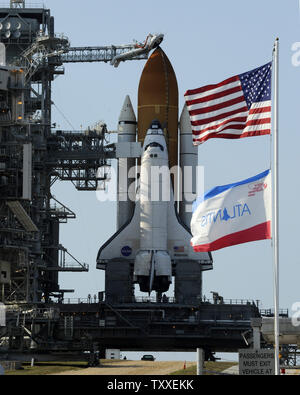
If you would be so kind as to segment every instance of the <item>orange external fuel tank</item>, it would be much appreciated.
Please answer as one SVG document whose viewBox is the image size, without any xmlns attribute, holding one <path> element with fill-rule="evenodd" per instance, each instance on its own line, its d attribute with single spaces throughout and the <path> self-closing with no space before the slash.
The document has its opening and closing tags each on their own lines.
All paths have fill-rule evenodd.
<svg viewBox="0 0 300 395">
<path fill-rule="evenodd" d="M 168 148 L 170 167 L 178 164 L 178 88 L 176 76 L 172 66 L 168 58 L 162 49 L 159 46 L 152 54 L 148 60 L 144 68 L 140 79 L 138 93 L 138 141 L 143 142 L 147 131 L 151 122 L 155 119 L 159 120 L 164 131 Z"/>
</svg>

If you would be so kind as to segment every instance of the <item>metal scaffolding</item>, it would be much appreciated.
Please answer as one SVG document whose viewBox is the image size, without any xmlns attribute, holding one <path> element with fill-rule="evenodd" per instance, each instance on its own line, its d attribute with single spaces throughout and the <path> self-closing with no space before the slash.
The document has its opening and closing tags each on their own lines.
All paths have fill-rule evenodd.
<svg viewBox="0 0 300 395">
<path fill-rule="evenodd" d="M 74 212 L 52 197 L 51 188 L 57 179 L 71 181 L 79 191 L 88 191 L 103 187 L 107 179 L 107 170 L 99 172 L 99 168 L 109 169 L 110 164 L 109 160 L 115 157 L 114 146 L 106 147 L 105 143 L 106 125 L 91 130 L 75 132 L 53 130 L 51 116 L 51 84 L 55 76 L 64 73 L 63 62 L 110 62 L 114 57 L 135 49 L 135 44 L 122 46 L 71 48 L 67 37 L 55 34 L 54 27 L 54 19 L 50 14 L 50 10 L 43 7 L 25 7 L 25 1 L 10 1 L 10 7 L 0 9 L 0 22 L 4 28 L 0 32 L 0 40 L 5 45 L 7 66 L 1 69 L 0 100 L 0 264 L 7 272 L 6 280 L 1 283 L 0 301 L 7 303 L 33 303 L 48 302 L 55 297 L 61 299 L 66 291 L 59 288 L 58 272 L 80 272 L 88 270 L 88 265 L 80 262 L 68 252 L 66 248 L 59 243 L 59 228 L 60 224 L 76 217 Z M 148 55 L 149 50 L 134 57 L 131 53 L 128 59 L 145 59 Z"/>
</svg>

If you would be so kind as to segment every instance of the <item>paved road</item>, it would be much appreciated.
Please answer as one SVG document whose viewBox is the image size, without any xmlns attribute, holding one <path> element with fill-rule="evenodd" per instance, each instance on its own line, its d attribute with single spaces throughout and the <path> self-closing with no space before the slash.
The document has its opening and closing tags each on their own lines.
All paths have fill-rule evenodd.
<svg viewBox="0 0 300 395">
<path fill-rule="evenodd" d="M 140 361 L 132 361 L 128 360 L 124 361 L 121 361 L 111 362 L 109 361 L 102 363 L 101 367 L 95 368 L 89 368 L 78 371 L 70 371 L 57 374 L 60 375 L 165 375 L 184 368 L 184 361 Z M 195 362 L 187 362 L 186 367 L 190 366 L 195 365 Z"/>
</svg>

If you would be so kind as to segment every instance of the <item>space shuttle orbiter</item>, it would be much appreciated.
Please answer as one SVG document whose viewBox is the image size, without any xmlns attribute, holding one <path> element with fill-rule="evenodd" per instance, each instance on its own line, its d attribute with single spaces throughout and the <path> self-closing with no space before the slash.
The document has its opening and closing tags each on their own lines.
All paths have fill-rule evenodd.
<svg viewBox="0 0 300 395">
<path fill-rule="evenodd" d="M 206 253 L 196 253 L 190 245 L 191 234 L 179 218 L 176 211 L 169 168 L 168 152 L 163 130 L 158 120 L 154 120 L 147 131 L 142 150 L 140 179 L 134 213 L 131 219 L 100 249 L 97 260 L 97 268 L 104 268 L 107 260 L 127 257 L 134 260 L 134 282 L 139 283 L 141 292 L 150 292 L 154 290 L 158 292 L 163 292 L 167 291 L 172 280 L 172 262 L 179 260 L 193 260 L 199 262 L 199 266 L 210 264 L 210 256 Z M 156 173 L 152 172 L 155 167 Z"/>
<path fill-rule="evenodd" d="M 178 164 L 178 91 L 176 77 L 170 62 L 162 50 L 158 47 L 150 57 L 144 69 L 140 82 L 138 103 L 139 115 L 137 124 L 130 98 L 126 97 L 119 119 L 118 142 L 135 142 L 136 138 L 143 144 L 140 162 L 140 175 L 136 194 L 133 199 L 128 180 L 126 184 L 120 175 L 125 164 L 128 169 L 137 165 L 134 159 L 119 158 L 118 163 L 118 197 L 117 232 L 100 248 L 97 258 L 97 268 L 105 270 L 108 264 L 112 262 L 116 263 L 116 268 L 121 268 L 124 263 L 131 264 L 132 282 L 138 284 L 142 292 L 156 291 L 158 293 L 167 292 L 174 276 L 183 275 L 187 278 L 212 268 L 211 253 L 195 253 L 190 244 L 191 236 L 189 228 L 191 212 L 185 208 L 192 203 L 185 200 L 195 192 L 196 174 L 195 169 L 198 163 L 197 148 L 193 146 L 191 128 L 187 110 L 185 106 L 180 119 L 180 132 L 179 163 L 180 167 L 189 166 L 194 169 L 191 182 L 187 183 L 182 179 L 182 198 L 178 212 L 174 201 L 173 184 L 170 174 L 170 167 Z M 191 268 L 184 274 L 184 266 Z M 185 190 L 185 185 L 189 185 L 189 190 Z M 197 287 L 201 287 L 199 279 Z M 199 291 L 193 290 L 194 294 Z"/>
</svg>

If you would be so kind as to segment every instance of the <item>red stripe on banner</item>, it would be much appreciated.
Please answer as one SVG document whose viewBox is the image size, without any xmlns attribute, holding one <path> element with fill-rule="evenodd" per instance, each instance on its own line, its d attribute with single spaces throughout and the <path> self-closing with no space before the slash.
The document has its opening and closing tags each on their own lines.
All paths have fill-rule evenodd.
<svg viewBox="0 0 300 395">
<path fill-rule="evenodd" d="M 231 88 L 218 93 L 205 96 L 205 97 L 192 100 L 186 102 L 187 106 L 203 103 L 213 100 L 215 100 L 231 94 L 236 93 L 243 90 L 241 86 L 236 86 L 238 87 Z"/>
<path fill-rule="evenodd" d="M 250 120 L 246 123 L 247 117 L 238 117 L 236 118 L 232 118 L 226 121 L 220 123 L 216 125 L 208 127 L 199 131 L 194 129 L 193 134 L 195 136 L 199 136 L 206 132 L 210 130 L 218 129 L 218 128 L 222 127 L 220 131 L 215 133 L 221 133 L 222 131 L 230 129 L 241 130 L 248 126 L 252 126 L 264 124 L 271 124 L 271 118 L 265 118 L 253 120 Z M 235 123 L 237 124 L 225 126 L 225 125 L 229 123 Z"/>
<path fill-rule="evenodd" d="M 237 98 L 225 101 L 225 100 L 221 103 L 210 106 L 204 107 L 202 107 L 199 109 L 189 111 L 190 115 L 191 116 L 208 113 L 211 112 L 215 111 L 240 103 L 245 103 L 245 101 L 244 96 L 239 96 Z"/>
<path fill-rule="evenodd" d="M 239 76 L 236 76 L 229 78 L 217 84 L 207 85 L 203 87 L 191 90 L 188 90 L 184 95 L 184 96 L 188 96 L 201 93 L 214 89 L 221 87 L 225 85 L 239 80 Z"/>
<path fill-rule="evenodd" d="M 266 239 L 271 239 L 271 221 L 267 221 L 267 222 L 260 224 L 248 229 L 230 234 L 219 239 L 214 241 L 214 242 L 197 246 L 193 246 L 194 252 L 208 252 L 231 246 L 248 242 L 261 240 Z"/>
<path fill-rule="evenodd" d="M 206 124 L 207 124 L 210 122 L 220 120 L 239 113 L 248 111 L 247 105 L 238 109 L 225 113 L 225 112 L 217 116 L 212 117 L 201 120 L 196 121 L 192 121 L 191 124 L 194 126 L 200 126 Z"/>
<path fill-rule="evenodd" d="M 242 131 L 245 127 L 245 123 L 240 123 L 238 124 L 239 123 L 232 125 L 224 125 L 224 127 L 222 127 L 218 132 L 214 132 L 218 134 L 219 134 L 225 131 L 225 130 L 229 130 L 231 129 L 236 130 L 240 130 Z M 201 131 L 201 135 L 203 134 Z M 239 133 L 242 134 L 242 133 L 243 132 Z M 196 133 L 195 134 L 196 136 Z"/>
<path fill-rule="evenodd" d="M 233 122 L 240 123 L 243 127 L 244 128 L 245 123 L 247 119 L 247 117 L 234 117 L 236 118 L 231 118 L 225 121 L 219 123 L 215 125 L 207 127 L 207 128 L 200 130 L 194 130 L 193 133 L 194 135 L 198 135 L 202 134 L 207 131 L 216 129 L 222 126 L 224 126 L 228 124 Z"/>
<path fill-rule="evenodd" d="M 241 134 L 235 135 L 237 134 L 229 134 L 216 133 L 212 133 L 202 138 L 193 138 L 194 145 L 200 144 L 206 141 L 211 138 L 220 138 L 233 139 L 237 139 L 247 137 L 253 137 L 272 134 L 271 133 L 271 129 L 265 129 L 267 130 L 262 130 L 247 132 Z M 196 132 L 192 133 L 195 134 L 195 133 Z"/>
<path fill-rule="evenodd" d="M 266 106 L 268 107 L 255 108 L 251 109 L 250 107 L 249 114 L 253 114 L 267 112 L 271 112 L 271 106 Z"/>
<path fill-rule="evenodd" d="M 244 125 L 246 126 L 250 126 L 264 124 L 271 124 L 271 118 L 266 118 L 262 119 L 250 120 Z"/>
<path fill-rule="evenodd" d="M 247 118 L 245 117 L 243 118 L 233 118 L 229 120 L 224 122 L 204 129 L 200 131 L 194 130 L 193 133 L 194 136 L 199 136 L 206 132 L 210 130 L 213 130 L 219 128 L 223 125 L 224 125 L 220 131 L 215 133 L 220 133 L 225 130 L 231 129 L 242 130 L 246 127 L 249 126 L 253 126 L 263 124 L 271 124 L 271 118 L 258 119 L 254 120 L 250 120 L 247 122 L 245 122 Z M 236 122 L 236 124 L 226 126 L 226 124 L 231 123 L 233 123 Z"/>
</svg>

